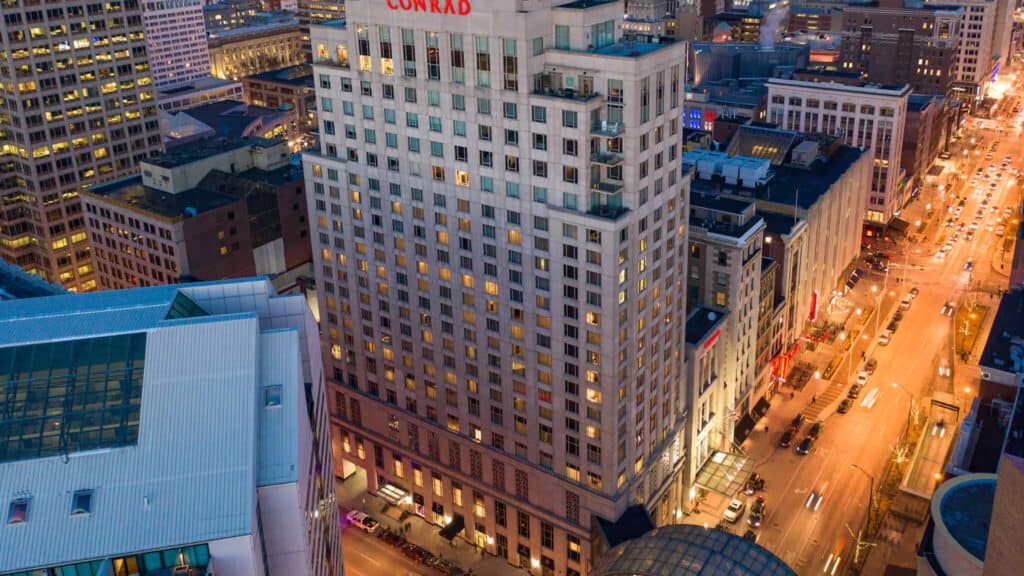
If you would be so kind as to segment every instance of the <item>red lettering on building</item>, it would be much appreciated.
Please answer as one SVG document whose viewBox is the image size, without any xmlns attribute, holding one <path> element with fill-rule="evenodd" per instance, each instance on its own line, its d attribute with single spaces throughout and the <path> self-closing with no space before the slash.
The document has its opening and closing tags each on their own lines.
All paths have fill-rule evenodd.
<svg viewBox="0 0 1024 576">
<path fill-rule="evenodd" d="M 719 337 L 721 333 L 721 329 L 719 327 L 713 334 L 705 343 L 703 346 L 703 349 L 706 350 L 710 348 L 716 342 Z"/>
<path fill-rule="evenodd" d="M 394 11 L 419 12 L 438 14 L 460 15 L 461 16 L 469 15 L 471 11 L 471 4 L 470 0 L 385 0 L 388 8 Z"/>
</svg>

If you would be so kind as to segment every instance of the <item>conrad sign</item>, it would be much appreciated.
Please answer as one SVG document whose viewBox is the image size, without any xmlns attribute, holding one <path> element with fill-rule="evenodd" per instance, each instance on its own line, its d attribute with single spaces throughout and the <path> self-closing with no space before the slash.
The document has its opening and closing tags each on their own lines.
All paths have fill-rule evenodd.
<svg viewBox="0 0 1024 576">
<path fill-rule="evenodd" d="M 408 12 L 419 12 L 436 14 L 457 15 L 463 16 L 471 14 L 471 2 L 468 0 L 386 0 L 386 4 L 390 10 Z"/>
</svg>

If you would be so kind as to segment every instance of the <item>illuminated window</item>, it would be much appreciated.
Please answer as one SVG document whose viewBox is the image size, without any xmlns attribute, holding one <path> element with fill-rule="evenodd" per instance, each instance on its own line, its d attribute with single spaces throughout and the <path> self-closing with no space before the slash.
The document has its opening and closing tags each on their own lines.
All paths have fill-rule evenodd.
<svg viewBox="0 0 1024 576">
<path fill-rule="evenodd" d="M 468 171 L 462 170 L 456 170 L 455 177 L 455 182 L 457 186 L 465 187 L 469 187 L 469 175 Z"/>
<path fill-rule="evenodd" d="M 587 388 L 586 393 L 586 397 L 588 401 L 598 404 L 602 402 L 602 394 L 600 390 L 595 389 L 591 388 Z M 591 371 L 588 371 L 588 375 Z"/>
</svg>

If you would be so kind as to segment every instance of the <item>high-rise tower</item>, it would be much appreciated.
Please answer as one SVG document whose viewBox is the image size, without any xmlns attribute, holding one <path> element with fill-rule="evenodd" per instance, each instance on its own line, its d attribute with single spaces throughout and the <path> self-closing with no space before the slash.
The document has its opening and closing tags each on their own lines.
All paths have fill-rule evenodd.
<svg viewBox="0 0 1024 576">
<path fill-rule="evenodd" d="M 328 376 L 334 381 L 332 403 L 340 474 L 364 468 L 370 489 L 509 561 L 543 573 L 586 574 L 591 557 L 591 529 L 599 518 L 614 522 L 630 504 L 643 503 L 659 523 L 675 519 L 685 505 L 683 429 L 690 411 L 684 391 L 685 274 L 688 225 L 688 178 L 680 164 L 685 45 L 669 41 L 625 42 L 621 38 L 622 1 L 453 0 L 439 3 L 393 0 L 381 2 L 348 1 L 346 20 L 311 27 L 322 147 L 304 157 Z"/>
<path fill-rule="evenodd" d="M 0 196 L 3 202 L 0 217 L 0 257 L 74 290 L 91 290 L 96 284 L 78 192 L 84 186 L 133 174 L 139 161 L 161 149 L 155 96 L 148 64 L 142 5 L 138 0 L 112 0 L 104 4 L 75 0 L 45 5 L 25 0 L 0 0 L 3 16 L 0 27 Z"/>
</svg>

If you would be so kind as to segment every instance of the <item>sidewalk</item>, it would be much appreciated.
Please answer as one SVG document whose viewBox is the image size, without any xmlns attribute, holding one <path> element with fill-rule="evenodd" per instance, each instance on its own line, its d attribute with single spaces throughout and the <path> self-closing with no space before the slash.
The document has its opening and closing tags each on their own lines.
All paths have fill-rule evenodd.
<svg viewBox="0 0 1024 576">
<path fill-rule="evenodd" d="M 365 476 L 360 472 L 343 481 L 336 482 L 336 492 L 342 516 L 352 509 L 358 509 L 369 514 L 383 525 L 392 530 L 398 531 L 403 524 L 410 524 L 410 530 L 406 536 L 407 541 L 418 545 L 445 559 L 451 560 L 464 570 L 471 570 L 476 574 L 483 576 L 528 576 L 528 571 L 513 566 L 503 559 L 490 554 L 484 554 L 464 539 L 457 537 L 450 542 L 440 536 L 440 527 L 429 523 L 418 515 L 410 513 L 403 521 L 392 516 L 398 511 L 393 506 L 388 513 L 383 513 L 386 503 L 383 499 L 365 492 Z M 433 569 L 422 565 L 420 572 L 424 574 L 433 573 Z M 472 517 L 467 517 L 467 522 L 471 521 Z M 396 547 L 395 553 L 400 554 Z"/>
</svg>

